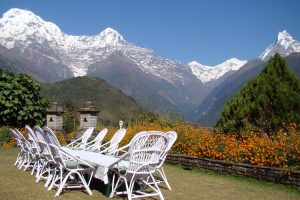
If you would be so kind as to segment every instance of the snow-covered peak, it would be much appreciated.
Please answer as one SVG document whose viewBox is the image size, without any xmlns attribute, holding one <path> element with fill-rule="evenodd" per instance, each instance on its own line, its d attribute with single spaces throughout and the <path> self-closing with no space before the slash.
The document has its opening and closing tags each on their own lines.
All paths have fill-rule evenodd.
<svg viewBox="0 0 300 200">
<path fill-rule="evenodd" d="M 210 66 L 207 66 L 200 63 L 196 61 L 193 61 L 187 64 L 190 66 L 191 66 L 203 68 L 210 68 Z"/>
<path fill-rule="evenodd" d="M 32 43 L 32 40 L 36 40 L 42 43 L 46 40 L 49 41 L 58 39 L 64 36 L 59 28 L 54 24 L 50 22 L 45 21 L 41 18 L 30 11 L 14 8 L 10 9 L 10 10 L 3 14 L 3 16 L 0 20 L 0 30 L 1 34 L 0 35 L 1 45 L 5 46 L 8 48 L 13 48 L 18 42 L 18 44 L 22 43 L 22 46 L 26 47 L 27 45 Z M 7 38 L 11 38 L 11 40 L 4 40 Z"/>
<path fill-rule="evenodd" d="M 49 30 L 51 34 L 52 33 L 57 34 L 57 33 L 61 34 L 61 31 L 58 26 L 57 27 L 54 23 L 45 21 L 41 18 L 33 13 L 33 12 L 16 8 L 13 8 L 3 14 L 3 16 L 0 20 L 1 24 L 4 25 L 13 25 L 11 30 L 12 31 L 16 31 L 14 30 L 19 28 L 20 29 L 25 27 L 23 26 L 27 26 L 27 28 L 32 29 L 36 29 L 43 28 Z"/>
<path fill-rule="evenodd" d="M 244 65 L 247 63 L 247 60 L 240 60 L 236 58 L 232 58 L 228 60 L 227 60 L 224 62 L 214 67 L 217 68 L 221 68 L 225 69 L 224 68 L 230 71 L 230 70 L 234 70 L 234 71 L 238 70 Z"/>
<path fill-rule="evenodd" d="M 292 36 L 285 30 L 281 32 L 279 32 L 277 41 L 280 43 L 284 43 L 283 44 L 287 42 L 289 42 L 293 40 Z"/>
<path fill-rule="evenodd" d="M 194 61 L 188 63 L 189 66 L 193 65 L 194 66 L 200 66 L 204 67 L 208 67 L 210 66 L 203 65 L 200 63 L 194 60 Z"/>
<path fill-rule="evenodd" d="M 111 28 L 107 28 L 99 34 L 99 37 L 103 46 L 117 46 L 125 43 L 126 42 L 122 36 L 115 30 Z"/>
<path fill-rule="evenodd" d="M 234 58 L 232 58 L 218 65 L 214 66 L 208 66 L 201 64 L 196 61 L 191 61 L 193 62 L 188 63 L 188 65 L 191 69 L 193 74 L 204 83 L 210 82 L 211 81 L 216 80 L 220 78 L 228 72 L 231 71 L 235 71 L 239 69 L 247 63 L 247 60 L 242 60 L 244 61 Z"/>
<path fill-rule="evenodd" d="M 272 44 L 261 54 L 259 58 L 263 61 L 266 61 L 277 52 L 278 52 L 283 56 L 287 56 L 292 53 L 296 52 L 300 52 L 300 42 L 293 39 L 293 37 L 285 30 L 283 31 L 278 33 L 278 35 L 277 42 Z"/>
<path fill-rule="evenodd" d="M 27 18 L 38 17 L 34 15 L 35 14 L 31 12 L 31 11 L 19 9 L 17 8 L 13 8 L 7 11 L 7 12 L 3 14 L 3 18 L 17 18 L 24 17 L 24 20 L 29 19 Z"/>
</svg>

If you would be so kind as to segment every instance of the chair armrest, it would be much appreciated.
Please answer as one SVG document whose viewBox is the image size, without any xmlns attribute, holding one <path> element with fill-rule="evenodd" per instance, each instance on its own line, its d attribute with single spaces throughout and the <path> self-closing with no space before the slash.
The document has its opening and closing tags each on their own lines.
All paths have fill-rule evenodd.
<svg viewBox="0 0 300 200">
<path fill-rule="evenodd" d="M 99 151 L 100 151 L 99 154 L 101 152 L 100 149 L 104 147 L 109 145 L 111 142 L 111 141 L 106 142 L 108 143 L 102 144 L 98 147 Z M 105 149 L 107 149 L 106 147 Z"/>
<path fill-rule="evenodd" d="M 91 147 L 95 147 L 96 149 L 95 142 L 97 141 L 93 140 L 91 141 L 87 143 L 86 142 L 86 147 L 82 150 L 87 150 L 93 148 Z M 100 144 L 101 146 L 101 143 Z"/>
<path fill-rule="evenodd" d="M 93 140 L 88 142 L 87 141 L 86 146 L 91 146 L 91 144 L 95 143 L 95 140 Z"/>
<path fill-rule="evenodd" d="M 127 153 L 124 154 L 116 161 L 107 167 L 111 169 L 121 161 L 125 159 L 124 158 L 129 154 Z"/>
<path fill-rule="evenodd" d="M 79 139 L 75 140 L 72 142 L 66 145 L 68 147 L 73 147 L 74 144 L 78 145 L 77 144 L 79 140 L 80 142 L 81 138 L 77 138 Z"/>
<path fill-rule="evenodd" d="M 129 148 L 130 144 L 128 144 L 124 146 L 111 152 L 108 153 L 112 155 L 113 155 L 113 154 L 121 152 L 126 153 L 127 153 L 129 152 L 124 149 Z"/>
</svg>

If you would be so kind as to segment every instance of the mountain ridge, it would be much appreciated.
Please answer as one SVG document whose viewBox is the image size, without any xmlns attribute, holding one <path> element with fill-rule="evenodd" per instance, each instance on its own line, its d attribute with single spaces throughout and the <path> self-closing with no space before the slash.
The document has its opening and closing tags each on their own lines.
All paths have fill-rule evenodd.
<svg viewBox="0 0 300 200">
<path fill-rule="evenodd" d="M 222 63 L 215 66 L 208 66 L 201 64 L 196 61 L 191 61 L 193 62 L 188 63 L 188 65 L 191 69 L 194 75 L 204 83 L 211 82 L 209 81 L 214 81 L 220 78 L 230 71 L 236 71 L 242 67 L 248 62 L 247 60 L 243 60 L 243 61 L 236 58 L 231 58 Z"/>
</svg>

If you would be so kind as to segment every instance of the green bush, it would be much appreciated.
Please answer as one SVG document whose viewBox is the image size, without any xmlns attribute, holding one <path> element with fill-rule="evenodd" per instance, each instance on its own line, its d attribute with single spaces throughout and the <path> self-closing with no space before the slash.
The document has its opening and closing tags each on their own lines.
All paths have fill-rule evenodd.
<svg viewBox="0 0 300 200">
<path fill-rule="evenodd" d="M 17 74 L 6 72 L 0 70 L 0 125 L 14 127 L 23 127 L 26 125 L 34 126 L 35 125 L 42 125 L 45 123 L 46 109 L 48 105 L 47 100 L 40 97 L 40 86 L 28 76 L 23 74 Z"/>
<path fill-rule="evenodd" d="M 11 140 L 10 132 L 9 128 L 5 127 L 1 127 L 3 128 L 0 128 L 0 146 L 2 146 Z"/>
<path fill-rule="evenodd" d="M 231 99 L 226 103 L 220 118 L 215 127 L 217 132 L 230 133 L 235 133 L 239 134 L 245 130 L 252 130 L 257 131 L 261 130 L 266 133 L 270 134 L 276 130 L 282 129 L 286 130 L 291 122 L 292 123 L 300 124 L 300 81 L 293 73 L 289 71 L 287 61 L 277 53 L 270 59 L 260 74 L 252 79 Z"/>
</svg>

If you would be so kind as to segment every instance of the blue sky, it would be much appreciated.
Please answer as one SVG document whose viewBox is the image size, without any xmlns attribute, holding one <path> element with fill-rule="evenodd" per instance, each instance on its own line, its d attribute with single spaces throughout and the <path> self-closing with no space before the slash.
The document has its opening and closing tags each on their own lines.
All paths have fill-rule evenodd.
<svg viewBox="0 0 300 200">
<path fill-rule="evenodd" d="M 153 49 L 159 55 L 166 58 L 178 60 L 185 63 L 195 60 L 205 65 L 215 65 L 233 57 L 250 60 L 256 58 L 272 43 L 276 41 L 278 32 L 286 29 L 296 40 L 300 40 L 300 0 L 294 0 L 172 0 L 48 0 L 0 0 L 0 11 L 1 15 L 12 7 L 30 10 L 44 19 L 52 22 L 59 26 L 64 33 L 74 35 L 96 35 L 109 26 L 118 31 L 127 41 L 140 46 Z"/>
</svg>

